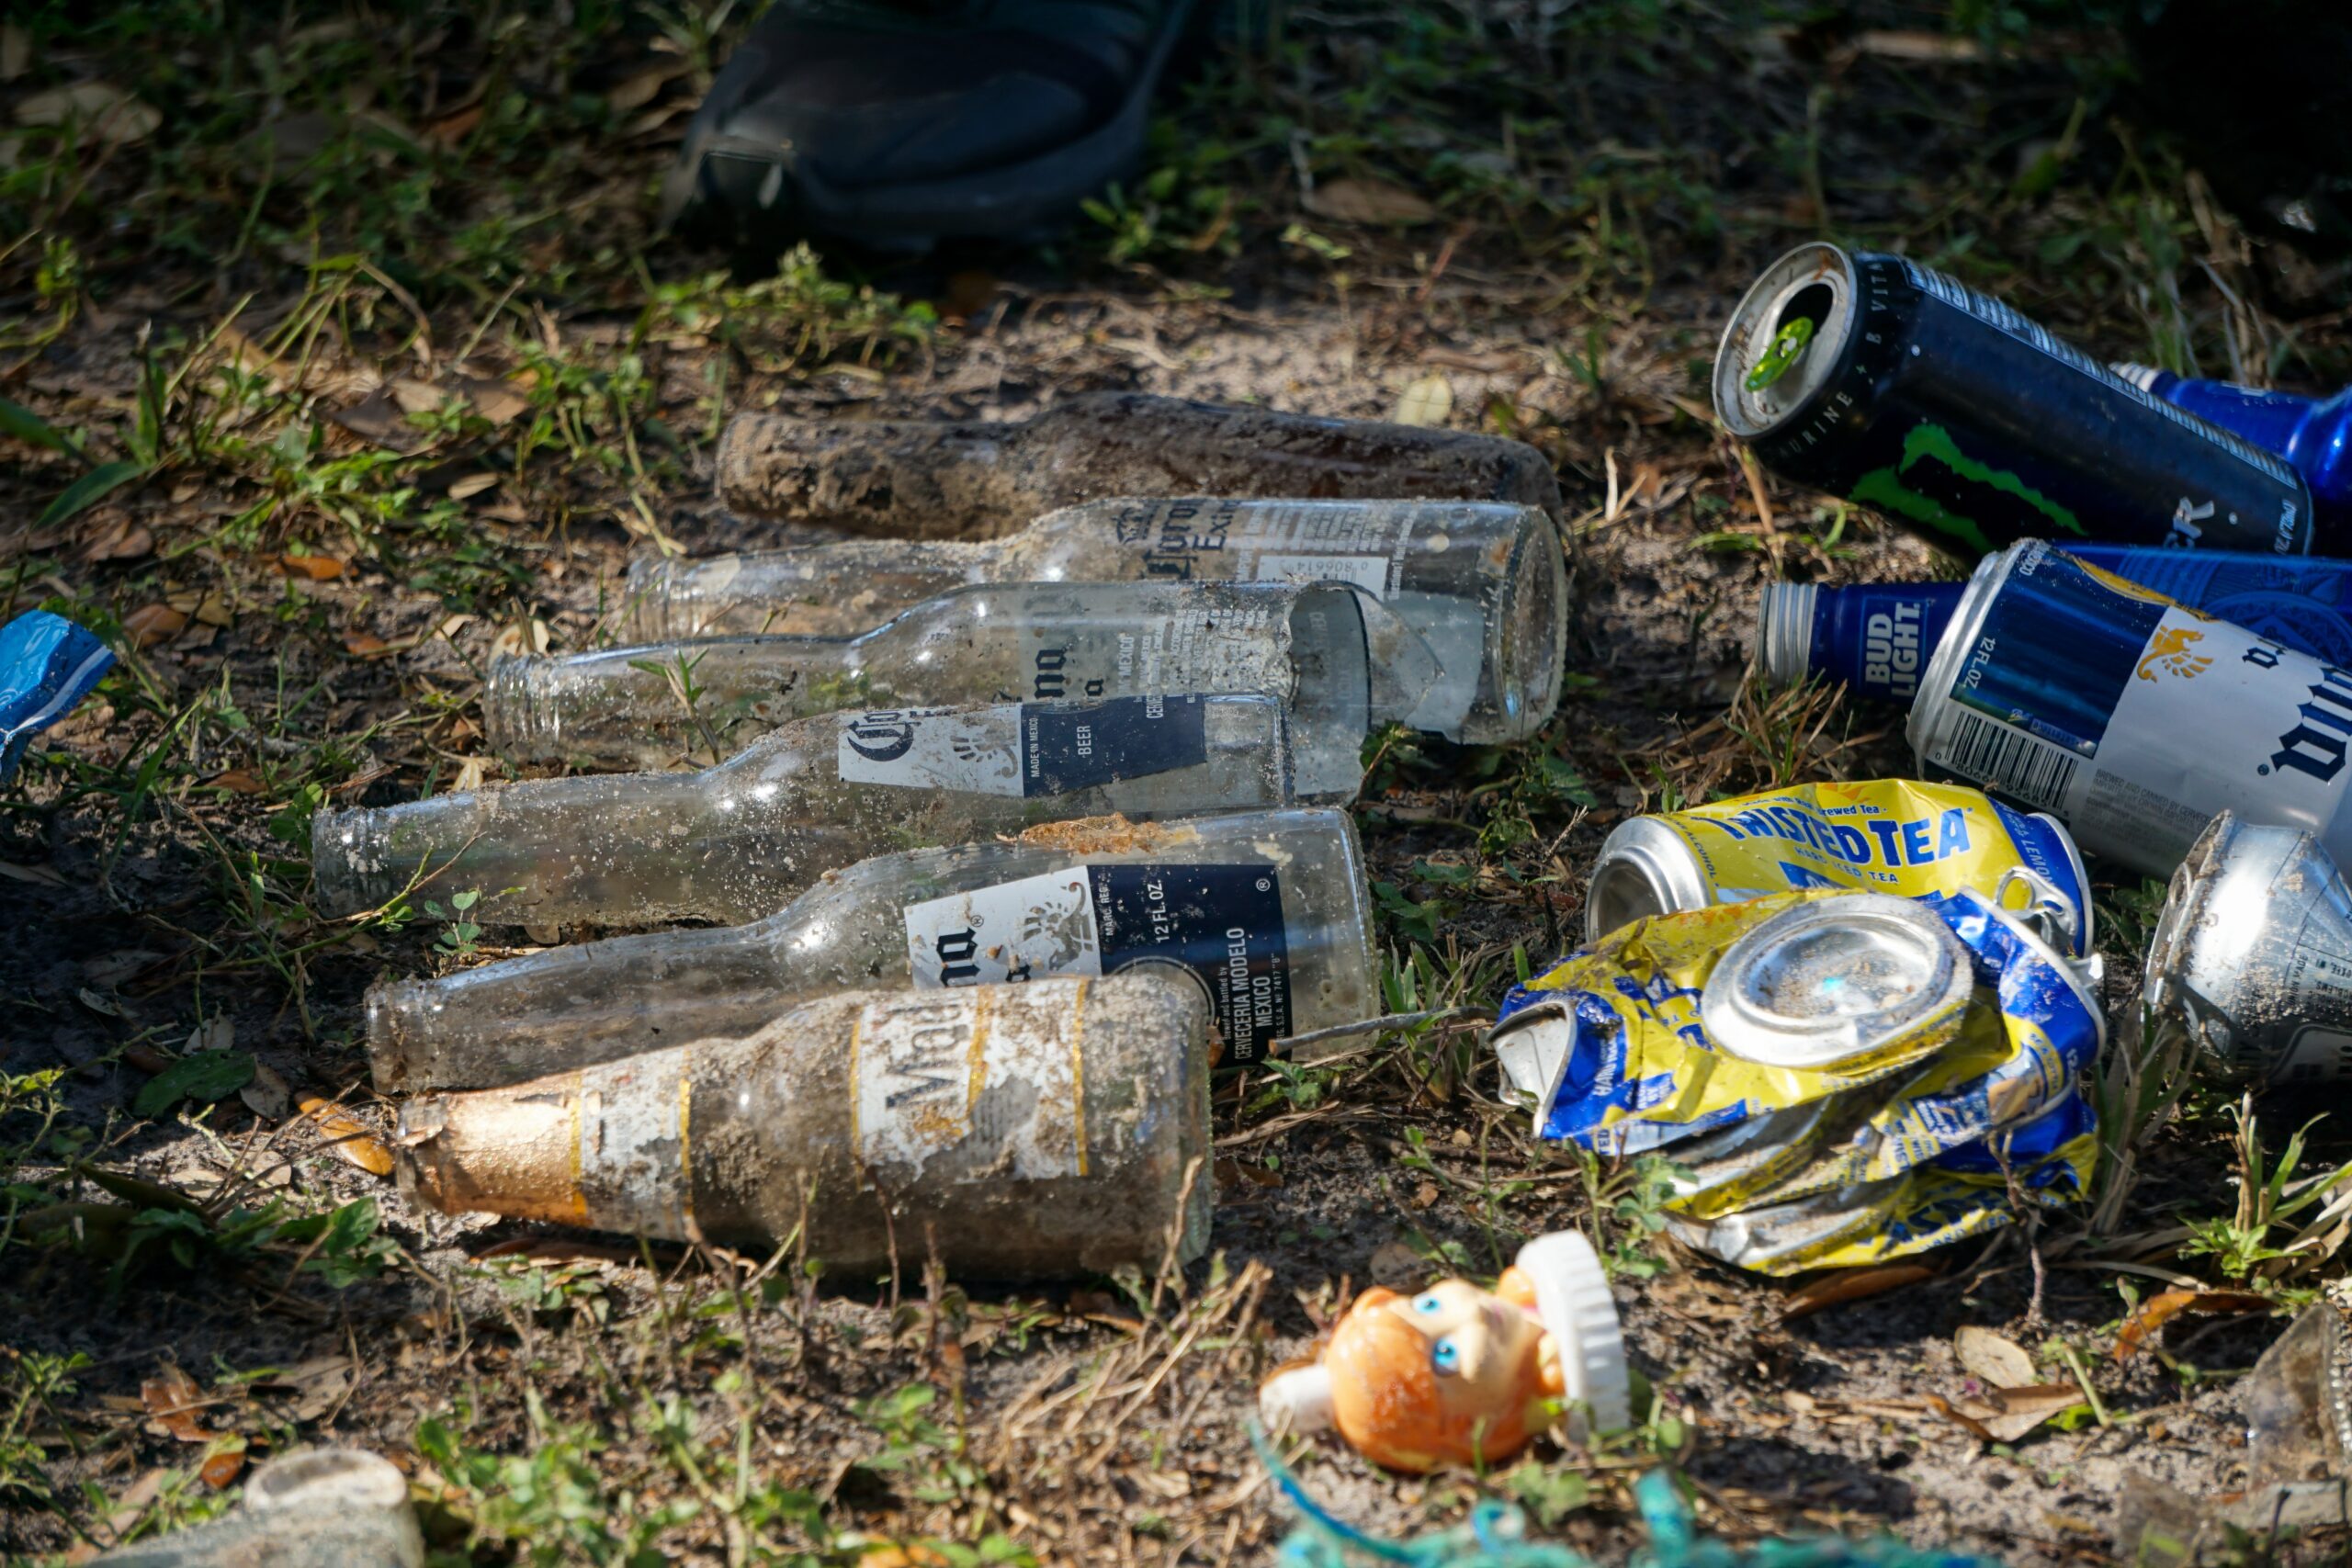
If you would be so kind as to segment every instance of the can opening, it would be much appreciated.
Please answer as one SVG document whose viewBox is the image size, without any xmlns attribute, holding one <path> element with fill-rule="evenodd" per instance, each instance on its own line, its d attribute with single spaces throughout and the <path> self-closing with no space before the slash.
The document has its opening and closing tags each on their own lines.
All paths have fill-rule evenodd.
<svg viewBox="0 0 2352 1568">
<path fill-rule="evenodd" d="M 1836 293 L 1826 283 L 1815 281 L 1802 288 L 1790 297 L 1773 324 L 1773 342 L 1784 338 L 1792 322 L 1801 320 L 1809 321 L 1816 333 L 1835 308 L 1837 300 Z"/>
<path fill-rule="evenodd" d="M 1807 931 L 1758 955 L 1758 961 L 1740 977 L 1741 988 L 1759 1010 L 1785 1018 L 1810 1020 L 1870 1016 L 1899 1008 L 1928 987 L 1934 978 L 1917 947 L 1890 942 L 1880 932 L 1833 926 Z"/>
<path fill-rule="evenodd" d="M 1666 906 L 1653 879 L 1629 859 L 1611 861 L 1594 872 L 1588 887 L 1588 940 L 1595 940 L 1634 920 L 1665 912 Z"/>
<path fill-rule="evenodd" d="M 1974 983 L 1966 951 L 1941 919 L 1918 903 L 1887 895 L 1852 891 L 1826 896 L 1787 908 L 1747 931 L 1725 953 L 1702 991 L 1701 1013 L 1708 1036 L 1726 1055 L 1767 1066 L 1818 1070 L 1892 1049 L 1909 1056 L 1924 1055 L 1956 1029 Z"/>
</svg>

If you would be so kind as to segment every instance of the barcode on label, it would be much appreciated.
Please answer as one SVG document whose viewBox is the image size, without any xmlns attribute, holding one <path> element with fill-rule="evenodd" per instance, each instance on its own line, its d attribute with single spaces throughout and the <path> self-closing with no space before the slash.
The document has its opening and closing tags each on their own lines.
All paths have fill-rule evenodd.
<svg viewBox="0 0 2352 1568">
<path fill-rule="evenodd" d="M 1955 712 L 1952 737 L 1938 764 L 1967 779 L 2042 809 L 2064 809 L 2079 761 L 2060 747 L 1993 720 L 1964 712 Z"/>
</svg>

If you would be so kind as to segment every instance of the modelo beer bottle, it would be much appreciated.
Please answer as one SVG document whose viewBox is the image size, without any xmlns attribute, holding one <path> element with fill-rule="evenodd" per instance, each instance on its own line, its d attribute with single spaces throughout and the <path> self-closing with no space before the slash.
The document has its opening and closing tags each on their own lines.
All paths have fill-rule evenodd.
<svg viewBox="0 0 2352 1568">
<path fill-rule="evenodd" d="M 730 634 L 855 635 L 917 602 L 967 584 L 1145 580 L 1345 581 L 1364 591 L 1414 627 L 1445 671 L 1405 723 L 1476 744 L 1518 741 L 1539 728 L 1554 708 L 1566 643 L 1567 589 L 1560 538 L 1548 514 L 1536 506 L 1452 502 L 1119 499 L 1060 509 L 999 540 L 857 540 L 690 560 L 641 558 L 629 570 L 628 633 L 646 643 Z"/>
<path fill-rule="evenodd" d="M 1198 987 L 1159 972 L 941 991 L 852 990 L 782 1007 L 739 1036 L 698 1039 L 507 1088 L 413 1099 L 401 1110 L 398 1156 L 403 1189 L 428 1206 L 449 1213 L 487 1213 L 676 1241 L 696 1239 L 763 1251 L 794 1236 L 810 1259 L 852 1273 L 933 1258 L 955 1274 L 1018 1278 L 1157 1265 L 1171 1248 L 1184 1261 L 1204 1250 L 1210 1222 L 1207 1002 Z"/>
<path fill-rule="evenodd" d="M 1138 825 L 1116 818 L 1047 825 L 1012 840 L 876 857 L 829 876 L 777 912 L 740 927 L 670 931 L 558 947 L 427 980 L 381 984 L 368 995 L 368 1040 L 377 1087 L 392 1090 L 506 1083 L 707 1035 L 739 1033 L 804 997 L 877 983 L 934 989 L 1151 966 L 1193 976 L 1208 997 L 1227 1061 L 1256 1060 L 1286 1037 L 1380 1013 L 1363 861 L 1351 819 L 1341 810 L 1261 811 Z"/>
<path fill-rule="evenodd" d="M 425 886 L 437 893 L 473 888 L 497 895 L 474 909 L 477 919 L 519 923 L 643 926 L 690 919 L 738 924 L 775 911 L 825 873 L 908 846 L 965 843 L 1055 820 L 1114 814 L 1136 819 L 1292 805 L 1297 797 L 1283 705 L 1264 695 L 1111 697 L 1099 702 L 1006 704 L 967 708 L 855 711 L 791 722 L 716 767 L 684 773 L 634 773 L 529 781 L 380 808 L 318 812 L 313 822 L 314 897 L 327 914 L 349 914 Z"/>
</svg>

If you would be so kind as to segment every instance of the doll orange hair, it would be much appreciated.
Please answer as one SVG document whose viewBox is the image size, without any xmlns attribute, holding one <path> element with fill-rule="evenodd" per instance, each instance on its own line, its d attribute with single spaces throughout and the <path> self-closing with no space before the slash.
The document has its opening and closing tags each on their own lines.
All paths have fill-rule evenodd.
<svg viewBox="0 0 2352 1568">
<path fill-rule="evenodd" d="M 1420 1472 L 1446 1464 L 1474 1465 L 1502 1460 L 1516 1452 L 1535 1435 L 1526 1405 L 1497 1416 L 1457 1414 L 1446 1410 L 1430 1359 L 1430 1341 L 1388 1306 L 1400 1298 L 1392 1291 L 1377 1287 L 1362 1293 L 1335 1329 L 1321 1359 L 1329 1377 L 1333 1423 L 1349 1444 L 1374 1462 L 1394 1470 Z M 1509 1274 L 1498 1293 L 1513 1300 Z M 1540 1413 L 1541 1400 L 1530 1403 Z"/>
</svg>

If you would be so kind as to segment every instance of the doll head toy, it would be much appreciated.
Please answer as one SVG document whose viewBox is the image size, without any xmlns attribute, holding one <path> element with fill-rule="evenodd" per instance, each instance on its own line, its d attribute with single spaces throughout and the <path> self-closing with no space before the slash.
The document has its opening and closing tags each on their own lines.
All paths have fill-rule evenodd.
<svg viewBox="0 0 2352 1568">
<path fill-rule="evenodd" d="M 1600 1260 L 1581 1235 L 1561 1231 L 1529 1242 L 1490 1293 L 1459 1279 L 1447 1279 L 1409 1298 L 1377 1287 L 1360 1295 L 1341 1319 L 1317 1361 L 1278 1371 L 1261 1390 L 1261 1412 L 1270 1427 L 1306 1432 L 1335 1427 L 1349 1445 L 1385 1468 L 1413 1472 L 1502 1461 L 1555 1425 L 1565 1425 L 1571 1438 L 1628 1425 L 1628 1375 L 1614 1304 Z"/>
</svg>

